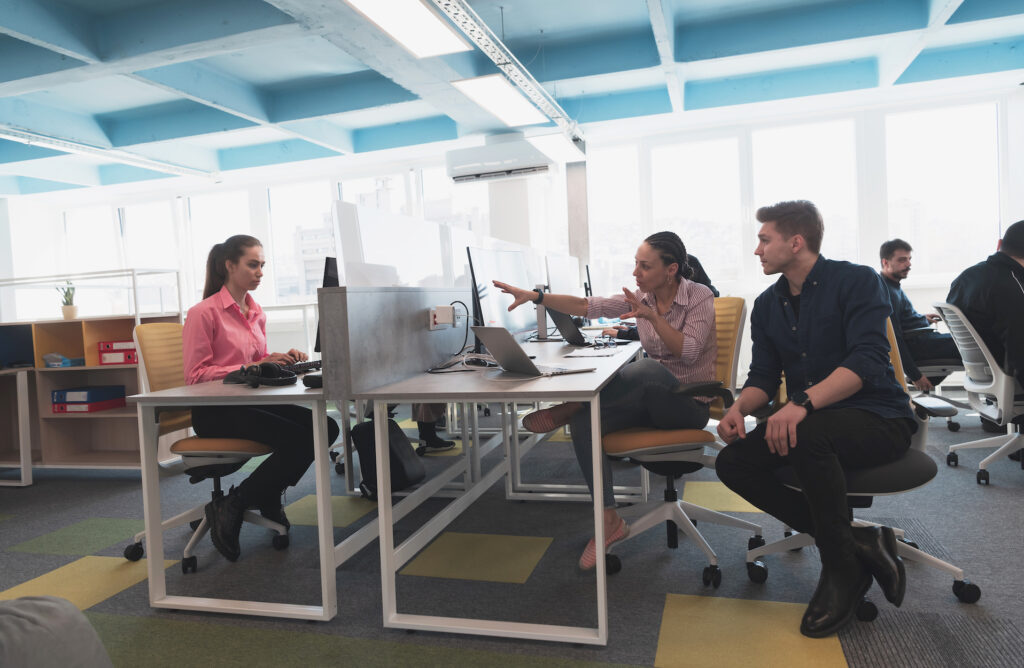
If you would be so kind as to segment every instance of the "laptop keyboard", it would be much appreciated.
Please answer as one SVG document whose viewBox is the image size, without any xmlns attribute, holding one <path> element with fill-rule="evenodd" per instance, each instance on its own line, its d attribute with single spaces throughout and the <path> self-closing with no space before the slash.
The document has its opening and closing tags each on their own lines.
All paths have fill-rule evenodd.
<svg viewBox="0 0 1024 668">
<path fill-rule="evenodd" d="M 311 361 L 299 362 L 288 365 L 284 365 L 282 369 L 298 374 L 302 374 L 313 371 L 319 371 L 322 367 L 322 360 L 309 360 Z"/>
</svg>

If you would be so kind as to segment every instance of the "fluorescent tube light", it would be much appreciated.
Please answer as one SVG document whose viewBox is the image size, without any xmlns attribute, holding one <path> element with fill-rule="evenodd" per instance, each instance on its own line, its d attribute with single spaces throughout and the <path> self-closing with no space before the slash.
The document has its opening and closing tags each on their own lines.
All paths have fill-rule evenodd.
<svg viewBox="0 0 1024 668">
<path fill-rule="evenodd" d="M 463 41 L 451 27 L 439 16 L 428 8 L 419 0 L 347 0 L 347 2 L 419 59 L 463 51 L 472 50 L 472 46 Z"/>
<path fill-rule="evenodd" d="M 508 126 L 515 127 L 549 122 L 548 117 L 543 114 L 510 84 L 503 74 L 494 74 L 486 76 L 451 82 L 457 89 Z"/>
<path fill-rule="evenodd" d="M 584 161 L 586 157 L 584 144 L 570 141 L 564 133 L 557 133 L 527 137 L 527 141 L 555 162 L 560 163 L 570 163 Z"/>
</svg>

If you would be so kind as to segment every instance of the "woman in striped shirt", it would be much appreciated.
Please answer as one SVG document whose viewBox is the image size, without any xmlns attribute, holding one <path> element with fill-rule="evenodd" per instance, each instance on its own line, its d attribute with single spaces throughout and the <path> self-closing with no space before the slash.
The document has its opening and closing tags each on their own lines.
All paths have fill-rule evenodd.
<svg viewBox="0 0 1024 668">
<path fill-rule="evenodd" d="M 650 427 L 670 429 L 701 428 L 708 423 L 710 398 L 680 396 L 672 392 L 679 384 L 714 379 L 716 353 L 714 298 L 710 288 L 689 280 L 692 274 L 685 246 L 677 234 L 665 231 L 650 235 L 636 251 L 634 275 L 637 290 L 623 289 L 622 294 L 611 297 L 581 298 L 569 295 L 544 294 L 495 281 L 494 285 L 515 298 L 509 311 L 527 302 L 542 303 L 547 307 L 564 313 L 592 318 L 603 317 L 635 318 L 640 341 L 647 355 L 645 359 L 626 365 L 600 393 L 600 421 L 603 434 L 631 427 Z M 533 412 L 523 419 L 524 428 L 542 434 L 570 424 L 575 452 L 588 486 L 593 489 L 589 405 L 572 402 Z M 629 536 L 629 527 L 616 511 L 610 469 L 605 461 L 603 468 L 605 515 L 605 549 Z M 587 571 L 596 564 L 596 545 L 592 538 L 579 561 L 580 568 Z"/>
</svg>

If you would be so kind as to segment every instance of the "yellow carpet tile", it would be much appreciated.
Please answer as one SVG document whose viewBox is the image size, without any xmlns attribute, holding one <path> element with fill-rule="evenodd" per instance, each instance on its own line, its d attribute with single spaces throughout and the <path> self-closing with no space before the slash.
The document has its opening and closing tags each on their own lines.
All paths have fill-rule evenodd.
<svg viewBox="0 0 1024 668">
<path fill-rule="evenodd" d="M 723 483 L 715 481 L 686 481 L 683 493 L 683 500 L 713 510 L 721 512 L 746 512 L 755 513 L 761 511 L 727 488 Z"/>
<path fill-rule="evenodd" d="M 697 666 L 704 668 L 748 666 L 791 668 L 826 668 L 847 666 L 840 642 L 836 636 L 820 639 L 811 639 L 800 635 L 799 626 L 806 605 L 780 602 L 733 599 L 716 596 L 670 595 L 666 599 L 654 665 L 658 668 L 675 668 Z"/>
<path fill-rule="evenodd" d="M 349 496 L 332 496 L 333 527 L 346 527 L 370 512 L 376 510 L 377 503 L 361 497 Z M 308 495 L 286 506 L 286 513 L 291 524 L 298 525 L 317 526 L 316 495 Z"/>
<path fill-rule="evenodd" d="M 87 556 L 0 593 L 0 600 L 11 600 L 25 596 L 57 596 L 67 599 L 82 610 L 97 604 L 147 579 L 147 559 L 132 562 L 120 557 Z M 164 569 L 178 562 L 171 560 L 164 560 Z"/>
<path fill-rule="evenodd" d="M 521 536 L 444 532 L 399 572 L 403 575 L 524 584 L 553 540 L 548 537 Z"/>
</svg>

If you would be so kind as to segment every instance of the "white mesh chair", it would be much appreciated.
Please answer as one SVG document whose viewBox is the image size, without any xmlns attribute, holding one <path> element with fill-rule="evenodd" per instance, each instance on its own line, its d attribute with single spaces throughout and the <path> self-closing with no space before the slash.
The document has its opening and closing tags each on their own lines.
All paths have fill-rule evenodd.
<svg viewBox="0 0 1024 668">
<path fill-rule="evenodd" d="M 959 462 L 956 452 L 963 449 L 994 448 L 996 450 L 981 461 L 975 478 L 978 484 L 989 484 L 990 478 L 987 468 L 993 462 L 1006 457 L 1024 447 L 1020 426 L 1013 424 L 1014 419 L 1024 414 L 1024 391 L 1014 377 L 1006 373 L 995 359 L 976 330 L 959 308 L 949 303 L 934 303 L 935 307 L 945 321 L 962 356 L 966 378 L 964 385 L 970 406 L 982 416 L 1002 427 L 1008 427 L 1011 431 L 1007 434 L 950 446 L 947 453 L 947 465 L 956 467 Z"/>
</svg>

